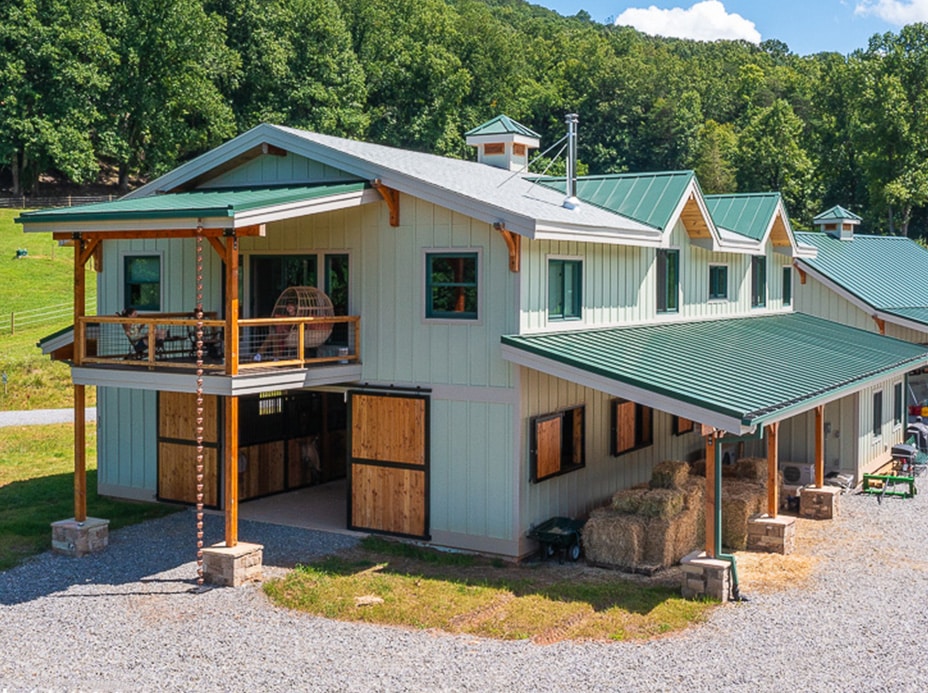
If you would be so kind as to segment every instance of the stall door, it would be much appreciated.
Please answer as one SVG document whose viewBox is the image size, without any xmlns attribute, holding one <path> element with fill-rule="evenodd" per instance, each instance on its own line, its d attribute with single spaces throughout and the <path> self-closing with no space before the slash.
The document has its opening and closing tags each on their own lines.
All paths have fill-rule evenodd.
<svg viewBox="0 0 928 693">
<path fill-rule="evenodd" d="M 428 538 L 428 395 L 401 392 L 351 391 L 349 400 L 350 432 L 349 486 L 350 496 L 348 525 L 352 529 Z"/>
</svg>

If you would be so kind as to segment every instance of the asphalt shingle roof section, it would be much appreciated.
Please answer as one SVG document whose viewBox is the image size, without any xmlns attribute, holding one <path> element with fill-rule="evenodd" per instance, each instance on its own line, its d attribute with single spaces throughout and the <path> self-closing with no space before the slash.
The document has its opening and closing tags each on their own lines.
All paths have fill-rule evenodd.
<svg viewBox="0 0 928 693">
<path fill-rule="evenodd" d="M 772 222 L 780 200 L 780 193 L 760 193 L 756 194 L 708 195 L 704 196 L 707 208 L 716 225 L 756 241 L 762 240 Z"/>
<path fill-rule="evenodd" d="M 26 225 L 33 223 L 75 221 L 81 222 L 199 217 L 204 218 L 233 218 L 236 213 L 335 195 L 362 191 L 367 185 L 364 181 L 353 183 L 342 183 L 329 185 L 215 190 L 205 190 L 117 200 L 73 207 L 40 210 L 21 214 L 16 221 Z"/>
<path fill-rule="evenodd" d="M 621 383 L 734 419 L 749 427 L 777 421 L 857 390 L 874 381 L 928 364 L 928 347 L 892 339 L 803 314 L 794 314 L 723 320 L 663 324 L 601 330 L 506 336 L 502 337 L 502 344 L 586 372 L 605 380 Z"/>
<path fill-rule="evenodd" d="M 577 179 L 576 194 L 581 201 L 639 221 L 662 230 L 667 228 L 685 193 L 696 175 L 691 171 L 673 171 L 652 173 L 585 176 Z M 562 178 L 538 178 L 540 184 L 566 194 L 566 181 Z"/>
<path fill-rule="evenodd" d="M 855 234 L 851 240 L 842 241 L 826 233 L 816 232 L 796 232 L 797 240 L 817 248 L 817 257 L 800 261 L 872 307 L 928 323 L 928 250 L 908 238 L 895 236 L 879 236 Z"/>
</svg>

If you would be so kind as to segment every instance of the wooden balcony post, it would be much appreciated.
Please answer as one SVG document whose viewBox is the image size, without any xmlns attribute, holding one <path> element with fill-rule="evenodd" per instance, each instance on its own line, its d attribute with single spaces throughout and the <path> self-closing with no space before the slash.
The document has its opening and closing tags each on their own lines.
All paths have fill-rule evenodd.
<svg viewBox="0 0 928 693">
<path fill-rule="evenodd" d="M 705 452 L 706 468 L 705 509 L 705 554 L 711 558 L 715 558 L 715 502 L 716 451 L 717 441 L 716 433 L 714 430 L 706 436 L 706 448 Z"/>
<path fill-rule="evenodd" d="M 767 500 L 767 515 L 771 518 L 776 518 L 778 513 L 779 501 L 778 451 L 778 434 L 779 422 L 775 422 L 767 425 L 767 483 L 768 487 Z"/>
<path fill-rule="evenodd" d="M 74 410 L 74 518 L 76 522 L 83 523 L 87 517 L 86 490 L 86 425 L 85 418 L 86 394 L 84 385 L 73 384 Z M 76 237 L 74 248 L 74 288 L 73 292 L 74 344 L 74 366 L 80 366 L 84 352 L 84 324 L 86 293 L 85 268 L 85 243 L 80 237 Z"/>
<path fill-rule="evenodd" d="M 238 397 L 233 396 L 226 398 L 224 428 L 224 443 L 225 457 L 224 461 L 225 511 L 225 543 L 227 547 L 237 546 L 238 540 L 238 510 L 239 498 L 238 467 L 239 445 L 239 404 Z"/>
<path fill-rule="evenodd" d="M 824 405 L 820 405 L 815 408 L 815 487 L 822 488 L 824 484 Z"/>
<path fill-rule="evenodd" d="M 237 375 L 239 370 L 239 297 L 238 293 L 239 283 L 239 264 L 238 241 L 234 235 L 227 239 L 225 264 L 226 268 L 226 342 L 225 347 L 226 375 Z"/>
</svg>

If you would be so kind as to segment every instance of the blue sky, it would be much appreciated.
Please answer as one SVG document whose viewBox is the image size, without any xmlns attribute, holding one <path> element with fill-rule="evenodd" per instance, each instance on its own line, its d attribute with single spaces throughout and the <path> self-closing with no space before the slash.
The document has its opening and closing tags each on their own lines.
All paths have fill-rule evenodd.
<svg viewBox="0 0 928 693">
<path fill-rule="evenodd" d="M 823 51 L 832 51 L 848 54 L 859 48 L 866 48 L 869 37 L 876 33 L 896 32 L 907 23 L 928 22 L 928 0 L 529 0 L 569 17 L 585 9 L 595 21 L 604 22 L 620 19 L 620 24 L 629 24 L 646 33 L 710 40 L 721 38 L 741 38 L 756 43 L 770 38 L 784 41 L 795 54 L 807 55 Z"/>
</svg>

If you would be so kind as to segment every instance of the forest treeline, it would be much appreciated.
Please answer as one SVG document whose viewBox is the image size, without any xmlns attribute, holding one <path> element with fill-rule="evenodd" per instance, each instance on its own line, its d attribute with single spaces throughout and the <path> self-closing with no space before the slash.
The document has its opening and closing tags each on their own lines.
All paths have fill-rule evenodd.
<svg viewBox="0 0 928 693">
<path fill-rule="evenodd" d="M 590 173 L 694 169 L 706 193 L 780 190 L 795 225 L 807 228 L 814 214 L 837 203 L 863 216 L 866 231 L 925 237 L 928 224 L 928 25 L 918 24 L 871 38 L 867 47 L 848 46 L 848 52 L 797 56 L 776 39 L 757 45 L 737 41 L 699 42 L 649 37 L 630 28 L 602 25 L 584 13 L 568 18 L 519 0 L 18 0 L 0 5 L 0 182 L 15 194 L 34 192 L 42 175 L 81 184 L 99 180 L 103 172 L 114 172 L 122 189 L 161 173 L 263 121 L 459 157 L 472 157 L 462 133 L 502 112 L 541 133 L 543 148 L 563 137 L 565 113 L 580 114 L 579 160 Z"/>
</svg>

